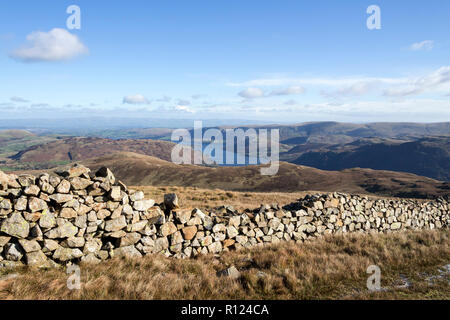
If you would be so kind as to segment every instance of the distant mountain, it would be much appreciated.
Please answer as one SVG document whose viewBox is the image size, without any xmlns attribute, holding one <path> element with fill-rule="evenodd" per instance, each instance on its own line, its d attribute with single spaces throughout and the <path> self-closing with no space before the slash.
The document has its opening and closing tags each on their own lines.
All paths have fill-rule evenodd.
<svg viewBox="0 0 450 320">
<path fill-rule="evenodd" d="M 348 144 L 328 147 L 320 146 L 313 150 L 301 154 L 298 158 L 291 160 L 292 163 L 304 165 L 326 170 L 340 170 L 357 167 L 404 172 L 408 172 L 445 181 L 450 181 L 450 136 L 442 136 L 438 137 L 429 137 L 407 142 L 375 139 L 366 139 L 358 140 Z"/>
<path fill-rule="evenodd" d="M 227 190 L 261 192 L 321 191 L 328 192 L 338 191 L 351 193 L 374 194 L 386 196 L 425 198 L 448 195 L 450 188 L 450 184 L 412 174 L 388 171 L 380 171 L 368 169 L 351 169 L 340 171 L 325 171 L 313 168 L 282 162 L 277 174 L 273 176 L 261 176 L 259 166 L 231 167 L 210 167 L 190 165 L 178 165 L 156 158 L 134 153 L 117 153 L 81 162 L 94 170 L 104 165 L 110 167 L 117 176 L 129 185 L 176 186 L 186 186 L 212 189 L 217 188 Z"/>
<path fill-rule="evenodd" d="M 331 144 L 348 143 L 361 138 L 392 138 L 397 139 L 406 138 L 410 139 L 431 136 L 446 135 L 450 134 L 450 122 L 436 123 L 373 123 L 361 124 L 333 122 L 313 122 L 309 123 L 304 123 L 288 125 L 282 125 L 242 126 L 241 128 L 269 129 L 276 128 L 280 129 L 280 141 L 285 144 L 292 144 L 294 145 L 306 143 L 316 143 Z"/>
</svg>

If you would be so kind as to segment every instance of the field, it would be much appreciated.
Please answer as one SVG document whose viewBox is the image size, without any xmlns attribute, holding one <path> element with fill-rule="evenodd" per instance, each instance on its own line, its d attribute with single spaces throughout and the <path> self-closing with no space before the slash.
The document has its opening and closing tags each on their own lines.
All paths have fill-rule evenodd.
<svg viewBox="0 0 450 320">
<path fill-rule="evenodd" d="M 8 274 L 0 274 L 0 299 L 209 299 L 416 299 L 450 299 L 450 284 L 449 271 L 443 272 L 442 268 L 450 263 L 450 231 L 432 231 L 397 233 L 381 235 L 352 235 L 326 237 L 304 244 L 286 243 L 260 248 L 225 253 L 219 257 L 205 256 L 189 260 L 179 260 L 158 256 L 149 256 L 137 260 L 117 258 L 99 265 L 81 265 L 81 290 L 68 290 L 67 285 L 68 275 L 64 269 L 39 270 L 24 268 Z M 378 265 L 381 270 L 381 291 L 370 292 L 365 285 L 369 276 L 366 272 L 369 265 Z M 235 279 L 219 276 L 218 272 L 234 265 L 240 272 L 240 276 Z"/>
</svg>

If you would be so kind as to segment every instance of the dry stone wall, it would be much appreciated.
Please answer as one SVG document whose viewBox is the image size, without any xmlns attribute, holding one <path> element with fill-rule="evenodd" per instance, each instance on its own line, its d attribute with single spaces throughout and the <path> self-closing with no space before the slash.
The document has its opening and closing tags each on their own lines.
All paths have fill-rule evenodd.
<svg viewBox="0 0 450 320">
<path fill-rule="evenodd" d="M 382 199 L 376 200 L 358 196 L 338 193 L 310 195 L 287 206 L 263 205 L 259 209 L 237 212 L 231 207 L 222 207 L 213 212 L 203 213 L 200 209 L 188 210 L 179 208 L 177 196 L 173 194 L 165 195 L 164 202 L 157 205 L 154 200 L 145 199 L 142 191 L 132 190 L 116 179 L 110 169 L 102 168 L 94 174 L 84 166 L 76 165 L 54 175 L 43 174 L 38 177 L 30 175 L 8 175 L 0 171 L 0 266 L 12 267 L 24 264 L 40 267 L 47 267 L 81 261 L 95 263 L 117 256 L 140 257 L 144 255 L 158 253 L 179 258 L 186 258 L 209 253 L 217 254 L 224 251 L 286 241 L 300 242 L 323 235 L 353 232 L 368 232 L 379 233 L 410 229 L 414 230 L 448 228 L 450 220 L 448 198 L 429 201 L 407 199 L 399 200 Z"/>
</svg>

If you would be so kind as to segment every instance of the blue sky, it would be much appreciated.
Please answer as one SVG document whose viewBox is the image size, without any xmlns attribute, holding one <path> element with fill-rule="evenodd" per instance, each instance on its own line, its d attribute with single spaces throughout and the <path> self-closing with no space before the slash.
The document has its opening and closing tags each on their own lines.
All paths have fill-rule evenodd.
<svg viewBox="0 0 450 320">
<path fill-rule="evenodd" d="M 450 121 L 450 41 L 448 35 L 450 28 L 450 2 L 445 0 L 417 1 L 381 1 L 377 0 L 319 1 L 218 1 L 27 1 L 17 0 L 0 3 L 0 110 L 5 118 L 64 117 L 99 115 L 134 117 L 205 119 L 242 119 L 287 122 L 330 120 L 356 122 L 385 121 Z M 77 4 L 81 10 L 81 30 L 68 30 L 66 7 Z M 366 8 L 374 4 L 381 8 L 381 30 L 368 30 Z"/>
</svg>

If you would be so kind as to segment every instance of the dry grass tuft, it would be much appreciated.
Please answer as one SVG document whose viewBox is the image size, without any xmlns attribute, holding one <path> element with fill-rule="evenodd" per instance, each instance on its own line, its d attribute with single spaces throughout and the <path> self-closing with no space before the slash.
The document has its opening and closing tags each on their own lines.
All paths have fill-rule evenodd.
<svg viewBox="0 0 450 320">
<path fill-rule="evenodd" d="M 190 260 L 179 260 L 156 256 L 150 256 L 140 259 L 117 258 L 99 265 L 81 265 L 82 290 L 70 291 L 66 285 L 68 277 L 64 269 L 38 270 L 25 268 L 19 271 L 19 277 L 0 282 L 0 299 L 356 299 L 403 299 L 450 299 L 449 275 L 443 278 L 438 278 L 432 283 L 426 280 L 427 275 L 437 275 L 439 267 L 450 263 L 449 230 L 372 235 L 352 235 L 327 237 L 303 244 L 286 243 L 236 252 L 227 252 L 219 257 L 205 256 Z M 367 276 L 366 268 L 374 263 L 382 269 L 381 285 L 388 290 L 374 293 L 369 292 L 366 287 Z M 236 280 L 217 276 L 217 272 L 231 265 L 237 266 L 242 276 Z M 407 277 L 412 284 L 409 288 L 397 288 L 401 274 Z"/>
</svg>

